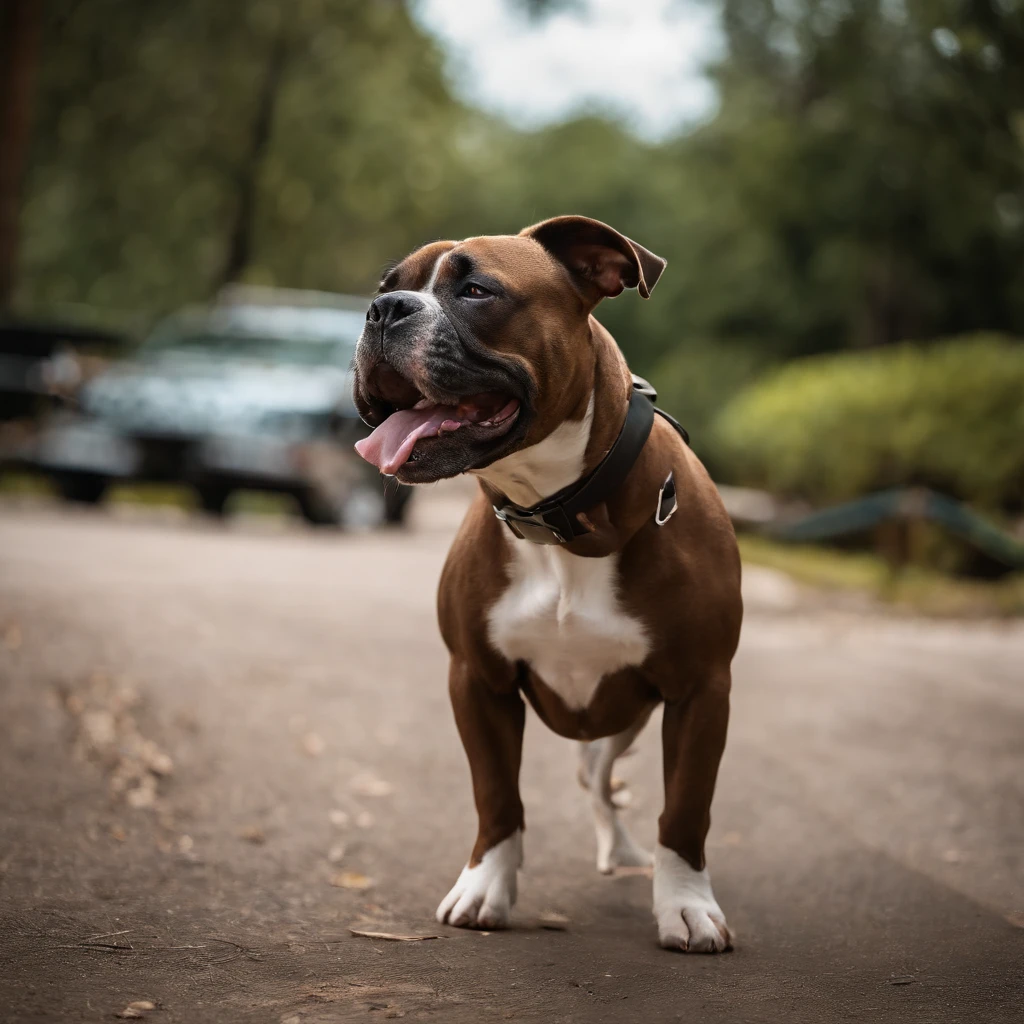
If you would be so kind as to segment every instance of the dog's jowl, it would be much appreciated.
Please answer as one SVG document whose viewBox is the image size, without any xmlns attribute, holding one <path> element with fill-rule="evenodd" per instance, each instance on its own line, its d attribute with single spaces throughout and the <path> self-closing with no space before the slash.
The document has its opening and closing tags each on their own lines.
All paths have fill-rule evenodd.
<svg viewBox="0 0 1024 1024">
<path fill-rule="evenodd" d="M 426 483 L 467 472 L 477 477 L 480 489 L 450 550 L 439 588 L 440 627 L 451 656 L 449 688 L 457 726 L 469 760 L 479 828 L 465 867 L 437 910 L 438 920 L 459 926 L 497 928 L 509 923 L 523 851 L 524 810 L 518 786 L 526 698 L 551 730 L 580 742 L 580 773 L 596 822 L 598 870 L 653 865 L 654 908 L 660 943 L 671 949 L 718 953 L 732 944 L 725 917 L 713 894 L 704 855 L 710 809 L 729 713 L 730 668 L 741 624 L 740 567 L 733 531 L 713 484 L 674 423 L 654 409 L 648 388 L 633 378 L 613 338 L 591 314 L 598 302 L 633 287 L 647 299 L 666 266 L 663 260 L 604 224 L 571 215 L 539 223 L 515 235 L 430 243 L 389 272 L 370 308 L 356 358 L 356 402 L 374 432 L 356 446 L 364 458 L 405 483 Z M 661 703 L 665 803 L 654 852 L 645 851 L 624 829 L 611 798 L 611 768 Z M 660 516 L 669 477 L 674 487 L 674 512 Z"/>
</svg>

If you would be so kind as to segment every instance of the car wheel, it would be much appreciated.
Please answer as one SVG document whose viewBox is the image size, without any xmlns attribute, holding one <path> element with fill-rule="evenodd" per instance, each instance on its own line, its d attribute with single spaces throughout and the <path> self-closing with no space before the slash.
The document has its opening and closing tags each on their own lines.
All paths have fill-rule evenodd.
<svg viewBox="0 0 1024 1024">
<path fill-rule="evenodd" d="M 225 514 L 227 502 L 232 492 L 230 488 L 222 484 L 205 483 L 197 487 L 197 494 L 200 506 L 205 513 L 222 518 Z"/>
<path fill-rule="evenodd" d="M 335 504 L 320 494 L 314 491 L 307 491 L 297 495 L 296 499 L 302 516 L 310 525 L 339 527 L 342 522 L 341 512 Z"/>
<path fill-rule="evenodd" d="M 60 495 L 66 501 L 83 504 L 94 505 L 100 502 L 108 486 L 107 478 L 97 474 L 87 473 L 62 473 L 55 478 L 55 484 Z"/>
<path fill-rule="evenodd" d="M 396 481 L 384 479 L 384 522 L 390 525 L 402 525 L 405 519 L 407 508 L 413 492 L 413 487 L 397 484 Z"/>
</svg>

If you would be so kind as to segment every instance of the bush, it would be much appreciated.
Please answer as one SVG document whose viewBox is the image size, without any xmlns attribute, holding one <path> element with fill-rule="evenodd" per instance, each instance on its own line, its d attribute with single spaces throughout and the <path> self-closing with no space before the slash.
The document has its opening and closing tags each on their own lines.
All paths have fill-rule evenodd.
<svg viewBox="0 0 1024 1024">
<path fill-rule="evenodd" d="M 651 373 L 650 379 L 659 394 L 659 405 L 678 419 L 689 433 L 694 450 L 713 474 L 721 469 L 715 434 L 712 426 L 719 411 L 735 396 L 763 373 L 767 362 L 765 355 L 752 347 L 730 342 L 696 342 L 687 344 L 659 361 Z"/>
<path fill-rule="evenodd" d="M 1003 337 L 978 333 L 928 345 L 904 344 L 874 350 L 808 358 L 791 363 L 739 394 L 724 409 L 714 423 L 715 447 L 728 478 L 823 504 L 845 500 L 882 488 L 921 484 L 992 510 L 1018 511 L 1024 504 L 1024 343 Z"/>
</svg>

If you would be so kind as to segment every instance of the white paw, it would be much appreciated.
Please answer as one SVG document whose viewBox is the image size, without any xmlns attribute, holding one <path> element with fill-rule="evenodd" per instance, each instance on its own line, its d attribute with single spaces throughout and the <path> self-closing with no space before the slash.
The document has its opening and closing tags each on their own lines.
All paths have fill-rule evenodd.
<svg viewBox="0 0 1024 1024">
<path fill-rule="evenodd" d="M 654 859 L 654 913 L 657 921 L 660 944 L 666 948 L 692 952 L 716 953 L 732 949 L 732 939 L 722 911 L 714 897 L 707 869 L 696 871 L 677 854 L 659 843 L 656 847 Z"/>
<path fill-rule="evenodd" d="M 465 866 L 453 887 L 441 902 L 435 915 L 438 922 L 460 927 L 499 929 L 508 926 L 511 910 L 517 899 L 517 872 L 522 862 L 522 832 L 518 830 L 486 852 L 480 862 L 475 867 Z"/>
</svg>

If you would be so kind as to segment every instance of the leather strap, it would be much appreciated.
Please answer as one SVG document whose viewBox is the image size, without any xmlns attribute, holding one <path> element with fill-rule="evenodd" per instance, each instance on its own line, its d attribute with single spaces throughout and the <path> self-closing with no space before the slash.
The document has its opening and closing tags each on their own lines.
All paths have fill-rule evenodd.
<svg viewBox="0 0 1024 1024">
<path fill-rule="evenodd" d="M 565 544 L 589 532 L 579 521 L 579 515 L 609 499 L 623 483 L 639 456 L 650 434 L 656 412 L 665 417 L 689 444 L 687 433 L 671 418 L 653 405 L 657 393 L 643 378 L 634 377 L 633 390 L 622 429 L 614 444 L 600 464 L 587 476 L 533 506 L 523 508 L 511 502 L 493 506 L 495 515 L 506 524 L 518 538 L 541 544 Z"/>
</svg>

